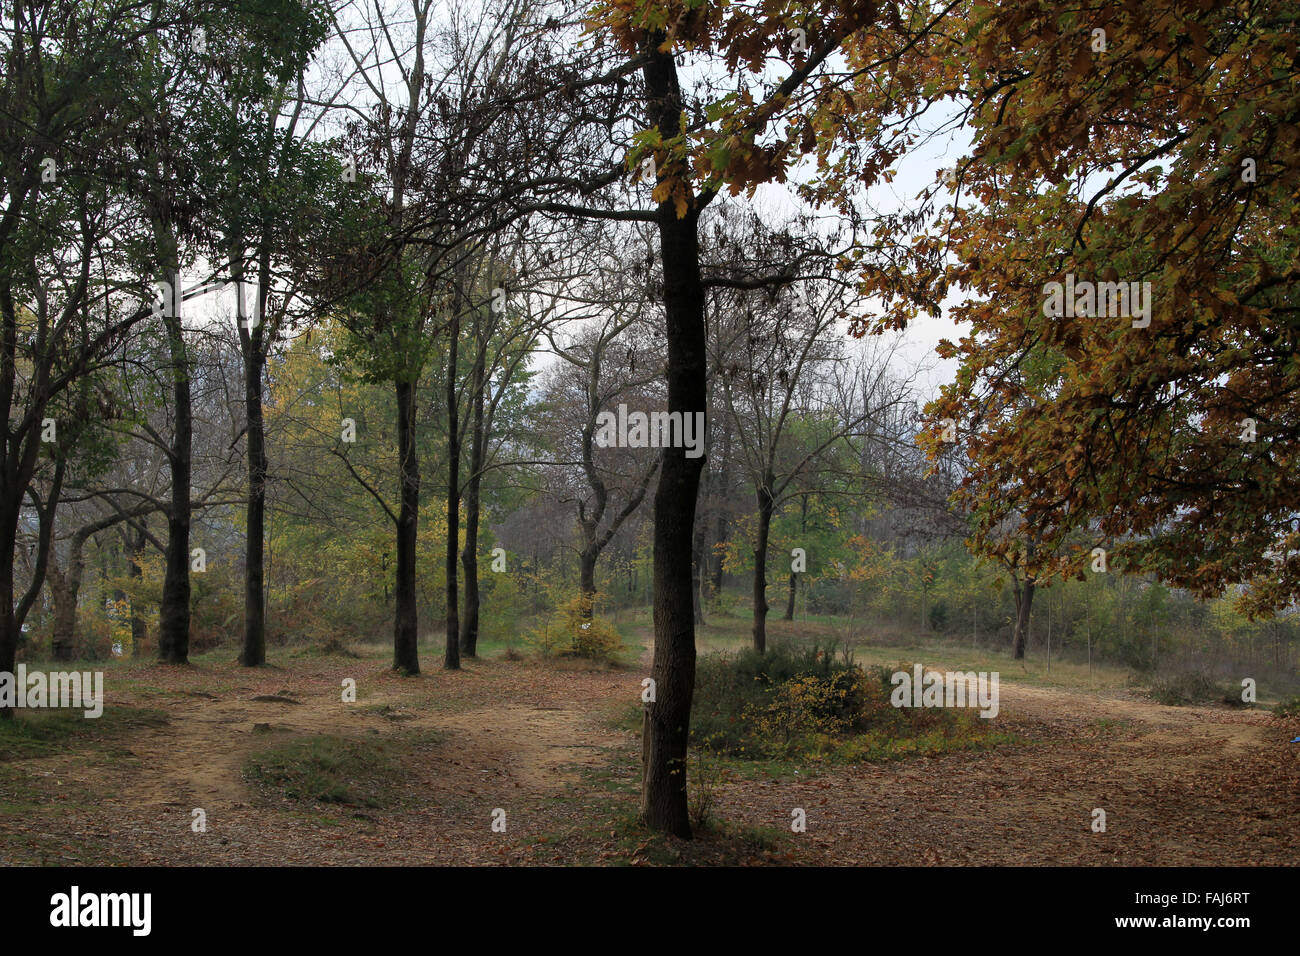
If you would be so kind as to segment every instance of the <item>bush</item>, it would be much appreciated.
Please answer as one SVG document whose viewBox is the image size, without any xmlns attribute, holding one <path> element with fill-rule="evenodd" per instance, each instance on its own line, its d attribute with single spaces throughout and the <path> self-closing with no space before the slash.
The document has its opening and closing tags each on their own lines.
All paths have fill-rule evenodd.
<svg viewBox="0 0 1300 956">
<path fill-rule="evenodd" d="M 1230 693 L 1219 686 L 1209 675 L 1202 671 L 1186 671 L 1175 674 L 1160 676 L 1153 680 L 1150 687 L 1150 694 L 1157 702 L 1169 706 L 1182 706 L 1194 703 L 1201 703 L 1223 699 Z"/>
<path fill-rule="evenodd" d="M 582 593 L 560 606 L 549 621 L 526 636 L 526 641 L 546 656 L 568 656 L 609 663 L 617 662 L 624 648 L 623 638 L 611 623 L 594 616 L 594 597 Z"/>
<path fill-rule="evenodd" d="M 896 708 L 891 704 L 892 676 L 898 670 L 911 671 L 912 664 L 864 667 L 836 660 L 833 650 L 815 645 L 799 649 L 779 644 L 762 656 L 748 649 L 732 657 L 714 654 L 699 661 L 692 715 L 692 738 L 695 745 L 736 757 L 807 758 L 845 760 L 882 760 L 917 754 L 930 754 L 988 746 L 1010 739 L 993 731 L 989 723 L 972 714 L 941 708 Z"/>
<path fill-rule="evenodd" d="M 1293 718 L 1300 717 L 1300 696 L 1295 696 L 1288 700 L 1284 700 L 1275 705 L 1272 712 L 1279 717 L 1288 718 Z"/>
</svg>

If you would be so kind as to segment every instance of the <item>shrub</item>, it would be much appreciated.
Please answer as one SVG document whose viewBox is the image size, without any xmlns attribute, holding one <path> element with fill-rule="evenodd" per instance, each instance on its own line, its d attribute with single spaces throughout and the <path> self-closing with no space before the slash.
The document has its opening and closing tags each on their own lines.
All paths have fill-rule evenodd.
<svg viewBox="0 0 1300 956">
<path fill-rule="evenodd" d="M 836 660 L 833 651 L 815 646 L 799 649 L 778 645 L 762 656 L 749 649 L 733 657 L 715 654 L 699 661 L 692 715 L 692 736 L 698 748 L 706 740 L 710 748 L 731 756 L 852 760 L 877 760 L 982 747 L 1009 740 L 973 714 L 941 708 L 896 708 L 891 704 L 892 676 L 897 670 L 911 671 L 911 664 L 863 667 Z"/>
<path fill-rule="evenodd" d="M 1150 694 L 1157 702 L 1170 706 L 1181 706 L 1194 703 L 1211 701 L 1224 698 L 1225 692 L 1209 675 L 1202 671 L 1186 671 L 1174 674 L 1159 676 L 1151 683 Z"/>
<path fill-rule="evenodd" d="M 601 662 L 617 662 L 624 648 L 622 637 L 612 624 L 593 614 L 594 597 L 580 593 L 559 607 L 549 621 L 527 635 L 526 640 L 544 655 L 576 657 Z"/>
<path fill-rule="evenodd" d="M 1284 700 L 1278 703 L 1273 709 L 1273 713 L 1279 717 L 1288 718 L 1300 717 L 1300 696 L 1294 696 L 1288 700 Z"/>
</svg>

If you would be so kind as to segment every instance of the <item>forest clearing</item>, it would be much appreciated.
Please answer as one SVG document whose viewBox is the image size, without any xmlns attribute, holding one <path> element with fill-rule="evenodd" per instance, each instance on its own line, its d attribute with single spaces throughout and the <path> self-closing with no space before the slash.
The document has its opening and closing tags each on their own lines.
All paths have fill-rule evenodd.
<svg viewBox="0 0 1300 956">
<path fill-rule="evenodd" d="M 1300 723 L 1220 706 L 1170 707 L 1154 702 L 1117 669 L 1057 663 L 1055 672 L 956 647 L 869 647 L 858 659 L 899 660 L 922 652 L 938 667 L 1002 666 L 1000 729 L 1017 739 L 988 750 L 857 764 L 729 761 L 709 781 L 713 799 L 708 822 L 691 842 L 655 836 L 636 825 L 639 741 L 634 715 L 649 657 L 645 647 L 630 648 L 627 667 L 510 658 L 495 646 L 460 672 L 435 671 L 411 681 L 393 675 L 379 646 L 360 645 L 356 657 L 273 651 L 265 669 L 241 669 L 226 650 L 205 654 L 183 671 L 148 662 L 115 662 L 104 722 L 83 732 L 66 721 L 49 738 L 0 736 L 0 862 L 24 864 L 165 865 L 647 865 L 681 863 L 744 865 L 1275 865 L 1288 863 L 1300 847 L 1300 749 L 1290 742 Z M 1108 832 L 1092 833 L 1090 811 L 1107 807 Z M 807 807 L 807 831 L 790 832 L 792 807 Z M 340 703 L 340 685 L 357 680 L 357 702 Z M 506 810 L 506 832 L 492 832 L 492 812 Z M 206 832 L 191 829 L 196 807 L 206 813 Z M 714 647 L 739 646 L 723 627 Z M 810 638 L 806 625 L 791 636 Z"/>
</svg>

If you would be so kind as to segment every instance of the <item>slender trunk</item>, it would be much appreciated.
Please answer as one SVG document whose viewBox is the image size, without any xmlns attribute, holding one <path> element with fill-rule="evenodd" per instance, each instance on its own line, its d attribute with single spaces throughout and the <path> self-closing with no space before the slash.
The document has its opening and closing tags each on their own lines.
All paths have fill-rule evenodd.
<svg viewBox="0 0 1300 956">
<path fill-rule="evenodd" d="M 1027 580 L 1021 585 L 1016 585 L 1014 589 L 1016 608 L 1016 620 L 1013 641 L 1013 658 L 1019 660 L 1024 658 L 1029 632 L 1031 610 L 1035 587 L 1033 580 Z"/>
<path fill-rule="evenodd" d="M 730 455 L 730 427 L 724 415 L 722 427 L 722 437 L 723 443 L 716 496 L 718 504 L 714 537 L 714 559 L 712 571 L 712 592 L 714 596 L 720 594 L 723 585 L 724 567 L 724 556 L 722 550 L 716 546 L 726 541 L 729 533 L 728 509 L 730 481 L 729 465 Z"/>
<path fill-rule="evenodd" d="M 662 452 L 660 478 L 654 501 L 654 657 L 652 674 L 656 688 L 656 700 L 648 709 L 644 720 L 641 819 L 650 829 L 690 838 L 686 766 L 696 655 L 694 625 L 690 601 L 692 536 L 703 457 L 688 459 L 683 448 L 668 448 Z M 685 215 L 679 219 L 671 199 L 659 204 L 657 217 L 663 273 L 667 364 L 668 410 L 686 415 L 706 410 L 706 372 L 705 295 L 700 273 L 700 257 L 697 227 L 699 211 L 692 196 Z M 664 34 L 656 32 L 648 37 L 644 48 L 650 58 L 644 68 L 650 126 L 657 126 L 666 140 L 679 134 L 683 102 L 672 54 L 658 51 Z"/>
<path fill-rule="evenodd" d="M 147 637 L 147 625 L 136 598 L 132 597 L 131 606 L 132 657 L 140 657 L 143 652 L 143 646 Z M 143 577 L 143 570 L 140 561 L 140 556 L 147 542 L 145 533 L 142 529 L 130 549 L 128 560 L 128 573 L 130 578 L 137 581 L 137 586 L 133 588 L 133 594 L 138 592 L 138 580 Z"/>
<path fill-rule="evenodd" d="M 464 571 L 465 604 L 460 633 L 460 654 L 471 658 L 475 658 L 479 626 L 478 536 L 479 532 L 481 500 L 480 496 L 481 476 L 485 454 L 484 415 L 484 352 L 487 344 L 480 342 L 473 377 L 473 416 L 471 428 L 470 475 L 465 498 L 466 523 L 465 542 L 461 557 Z"/>
<path fill-rule="evenodd" d="M 707 558 L 706 554 L 708 525 L 707 516 L 701 515 L 695 523 L 692 547 L 692 561 L 691 565 L 693 618 L 696 625 L 701 626 L 705 624 L 703 609 L 702 593 L 705 576 Z M 699 498 L 707 500 L 709 495 L 710 477 L 708 470 L 702 470 Z"/>
<path fill-rule="evenodd" d="M 14 549 L 18 517 L 16 509 L 6 508 L 0 515 L 0 592 L 0 672 L 12 674 L 16 673 L 16 662 L 20 623 L 17 619 L 14 602 L 15 592 L 13 575 L 15 562 Z M 0 719 L 13 719 L 13 708 L 0 705 Z"/>
<path fill-rule="evenodd" d="M 797 592 L 797 573 L 792 569 L 789 580 L 789 595 L 784 620 L 793 622 Z M 808 495 L 804 494 L 801 498 L 801 517 L 800 526 L 801 536 L 806 539 L 808 503 Z"/>
<path fill-rule="evenodd" d="M 244 644 L 239 660 L 241 665 L 249 667 L 265 664 L 264 541 L 267 464 L 262 399 L 262 329 L 260 324 L 251 330 L 240 329 L 241 343 L 244 347 L 245 399 L 247 426 L 248 474 L 247 529 L 245 571 L 245 625 Z"/>
<path fill-rule="evenodd" d="M 765 477 L 757 492 L 758 520 L 757 538 L 754 556 L 752 641 L 754 649 L 760 654 L 765 652 L 766 644 L 766 615 L 769 608 L 766 599 L 766 570 L 769 535 L 774 506 L 772 498 L 768 490 L 770 486 Z"/>
<path fill-rule="evenodd" d="M 448 451 L 446 565 L 446 643 L 444 669 L 460 669 L 459 652 L 458 575 L 457 561 L 459 546 L 459 508 L 460 494 L 459 481 L 461 442 L 459 431 L 459 411 L 456 384 L 460 325 L 458 303 L 453 309 L 449 338 L 446 386 Z"/>
<path fill-rule="evenodd" d="M 171 503 L 168 515 L 168 537 L 165 554 L 165 570 L 159 620 L 159 658 L 163 663 L 188 664 L 191 589 L 190 562 L 192 447 L 193 422 L 187 351 L 179 318 L 170 317 L 165 320 L 175 380 L 173 387 L 173 409 L 175 425 L 169 456 L 171 472 Z"/>
<path fill-rule="evenodd" d="M 396 547 L 394 645 L 394 669 L 408 675 L 419 674 L 418 647 L 418 611 L 416 597 L 416 568 L 420 478 L 415 436 L 416 409 L 414 383 L 399 380 L 395 385 L 398 417 L 399 467 L 401 484 L 399 511 L 396 532 Z"/>
<path fill-rule="evenodd" d="M 172 408 L 174 429 L 168 455 L 171 477 L 171 501 L 168 513 L 168 537 L 165 549 L 165 572 L 160 606 L 158 652 L 160 661 L 175 664 L 187 664 L 190 634 L 191 562 L 190 546 L 193 419 L 189 360 L 181 315 L 183 294 L 176 240 L 165 220 L 155 219 L 154 236 L 164 276 L 174 284 L 172 302 L 165 303 L 163 319 L 173 379 Z"/>
</svg>

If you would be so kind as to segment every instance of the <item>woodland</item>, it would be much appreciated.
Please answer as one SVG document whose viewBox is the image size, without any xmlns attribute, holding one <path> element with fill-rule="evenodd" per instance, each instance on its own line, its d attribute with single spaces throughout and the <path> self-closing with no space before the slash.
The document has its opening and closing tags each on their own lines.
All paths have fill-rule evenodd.
<svg viewBox="0 0 1300 956">
<path fill-rule="evenodd" d="M 0 672 L 103 672 L 103 717 L 25 707 L 0 692 L 0 861 L 8 862 L 1273 863 L 1295 858 L 1300 723 L 1300 8 L 1284 0 L 733 0 L 5 0 L 0 52 Z M 891 704 L 891 676 L 914 667 L 1002 674 L 997 716 Z M 920 842 L 897 851 L 862 834 L 883 820 L 905 821 Z"/>
</svg>

